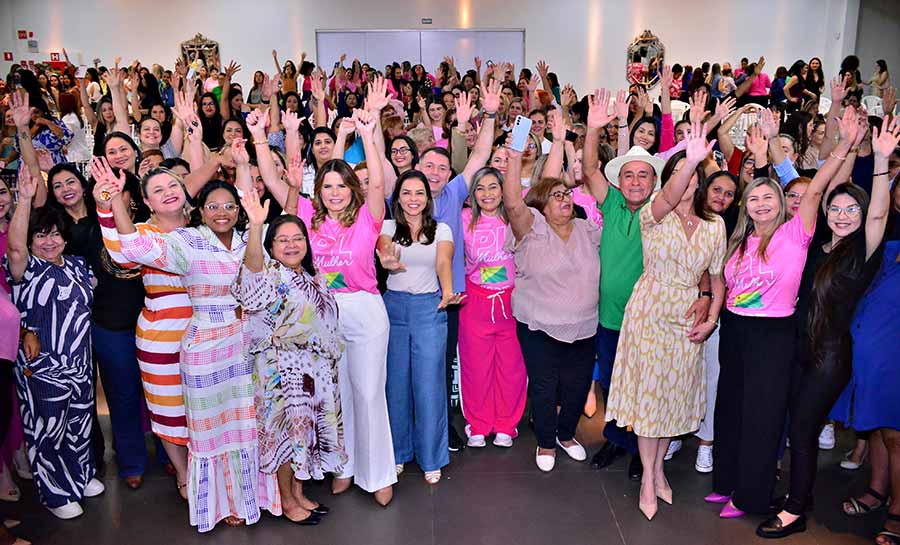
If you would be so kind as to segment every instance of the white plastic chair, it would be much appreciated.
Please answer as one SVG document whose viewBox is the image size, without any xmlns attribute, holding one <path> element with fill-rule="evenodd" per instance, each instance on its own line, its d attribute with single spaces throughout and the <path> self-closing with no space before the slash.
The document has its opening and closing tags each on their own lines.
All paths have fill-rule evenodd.
<svg viewBox="0 0 900 545">
<path fill-rule="evenodd" d="M 671 106 L 673 121 L 676 123 L 681 120 L 685 112 L 690 109 L 690 105 L 688 103 L 678 100 L 671 100 Z"/>
<path fill-rule="evenodd" d="M 747 131 L 752 124 L 756 122 L 757 118 L 757 112 L 747 112 L 742 114 L 732 128 L 731 135 L 732 140 L 735 146 L 743 148 Z"/>
<path fill-rule="evenodd" d="M 869 115 L 873 115 L 881 117 L 884 115 L 883 107 L 881 98 L 873 95 L 867 95 L 862 98 L 862 104 L 865 108 Z"/>
</svg>

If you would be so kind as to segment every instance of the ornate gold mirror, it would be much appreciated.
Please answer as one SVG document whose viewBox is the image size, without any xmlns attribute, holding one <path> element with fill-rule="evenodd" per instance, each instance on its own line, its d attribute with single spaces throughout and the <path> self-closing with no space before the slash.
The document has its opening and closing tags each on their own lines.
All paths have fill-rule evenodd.
<svg viewBox="0 0 900 545">
<path fill-rule="evenodd" d="M 636 37 L 626 50 L 626 78 L 629 85 L 640 84 L 648 88 L 652 88 L 658 83 L 665 60 L 665 48 L 661 41 L 649 30 L 645 30 Z"/>
<path fill-rule="evenodd" d="M 219 49 L 218 42 L 207 39 L 202 34 L 198 33 L 191 39 L 181 43 L 181 56 L 189 66 L 195 59 L 200 60 L 207 68 L 211 66 L 221 68 Z"/>
</svg>

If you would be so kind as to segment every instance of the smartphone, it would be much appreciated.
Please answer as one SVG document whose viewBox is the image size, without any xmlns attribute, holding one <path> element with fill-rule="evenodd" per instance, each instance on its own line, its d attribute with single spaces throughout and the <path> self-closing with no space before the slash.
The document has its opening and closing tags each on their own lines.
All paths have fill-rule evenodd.
<svg viewBox="0 0 900 545">
<path fill-rule="evenodd" d="M 340 61 L 336 61 L 334 64 L 334 67 L 335 69 L 339 67 L 340 65 Z"/>
<path fill-rule="evenodd" d="M 80 65 L 76 71 L 75 77 L 79 79 L 84 79 L 86 72 L 87 67 L 84 65 Z"/>
<path fill-rule="evenodd" d="M 486 62 L 486 66 L 492 66 L 494 64 L 492 60 L 490 59 L 489 58 Z"/>
<path fill-rule="evenodd" d="M 532 126 L 532 122 L 529 118 L 519 115 L 515 119 L 510 141 L 509 148 L 519 152 L 524 152 L 526 146 L 529 138 L 529 134 Z"/>
</svg>

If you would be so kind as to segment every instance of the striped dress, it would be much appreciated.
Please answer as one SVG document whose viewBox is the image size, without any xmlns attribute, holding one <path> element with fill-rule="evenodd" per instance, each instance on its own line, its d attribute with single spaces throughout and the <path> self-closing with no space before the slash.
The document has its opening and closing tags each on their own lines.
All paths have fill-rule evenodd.
<svg viewBox="0 0 900 545">
<path fill-rule="evenodd" d="M 182 337 L 191 317 L 191 303 L 179 275 L 149 267 L 143 267 L 141 272 L 146 294 L 143 308 L 137 322 L 136 337 L 137 356 L 153 432 L 164 440 L 177 445 L 187 445 L 188 439 L 179 357 Z M 97 212 L 105 247 L 112 259 L 119 265 L 126 268 L 137 268 L 142 266 L 129 261 L 121 254 L 119 237 L 112 214 L 98 209 Z M 139 233 L 160 233 L 160 228 L 147 222 L 136 226 Z"/>
<path fill-rule="evenodd" d="M 197 228 L 183 228 L 167 233 L 155 233 L 148 230 L 142 233 L 120 234 L 122 256 L 128 260 L 179 275 L 191 301 L 192 316 L 181 342 L 180 356 L 189 439 L 189 471 L 188 488 L 190 523 L 203 532 L 211 530 L 218 521 L 230 516 L 245 519 L 248 525 L 259 521 L 261 508 L 281 516 L 281 505 L 276 475 L 260 473 L 259 468 L 253 375 L 253 363 L 248 354 L 249 334 L 238 314 L 238 304 L 231 292 L 231 286 L 241 267 L 246 245 L 239 234 L 233 234 L 229 251 L 209 228 L 202 226 Z"/>
</svg>

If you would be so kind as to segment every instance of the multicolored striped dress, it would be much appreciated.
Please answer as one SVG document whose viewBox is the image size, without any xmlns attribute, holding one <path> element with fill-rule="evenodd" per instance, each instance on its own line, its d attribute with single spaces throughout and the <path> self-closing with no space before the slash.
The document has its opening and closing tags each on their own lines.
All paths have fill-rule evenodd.
<svg viewBox="0 0 900 545">
<path fill-rule="evenodd" d="M 233 233 L 229 250 L 207 226 L 183 228 L 167 233 L 157 233 L 147 230 L 141 233 L 120 234 L 121 252 L 125 259 L 181 276 L 192 306 L 192 316 L 181 343 L 180 355 L 188 433 L 189 468 L 188 491 L 191 524 L 203 532 L 211 530 L 218 521 L 230 516 L 240 518 L 251 524 L 259 520 L 261 508 L 280 516 L 282 511 L 276 476 L 259 472 L 256 414 L 254 403 L 253 363 L 248 354 L 249 338 L 238 304 L 230 290 L 241 266 L 247 244 L 240 233 Z"/>
<path fill-rule="evenodd" d="M 131 262 L 121 254 L 119 237 L 112 214 L 98 208 L 97 212 L 105 247 L 111 258 L 121 267 L 132 269 L 141 268 L 145 292 L 144 306 L 138 319 L 136 333 L 137 356 L 153 433 L 165 440 L 176 445 L 188 445 L 188 431 L 184 403 L 179 355 L 182 338 L 192 315 L 191 303 L 179 275 Z M 147 223 L 143 223 L 136 226 L 139 233 L 161 233 L 160 227 Z"/>
</svg>

